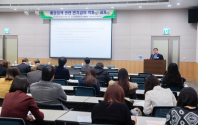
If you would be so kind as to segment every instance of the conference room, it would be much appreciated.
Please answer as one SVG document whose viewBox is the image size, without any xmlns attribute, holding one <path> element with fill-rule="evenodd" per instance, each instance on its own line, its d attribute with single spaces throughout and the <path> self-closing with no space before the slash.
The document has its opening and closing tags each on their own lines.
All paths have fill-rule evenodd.
<svg viewBox="0 0 198 125">
<path fill-rule="evenodd" d="M 198 0 L 72 0 L 19 0 L 15 1 L 11 0 L 0 0 L 0 125 L 79 125 L 187 125 L 198 125 L 198 100 L 197 96 L 198 90 Z"/>
</svg>

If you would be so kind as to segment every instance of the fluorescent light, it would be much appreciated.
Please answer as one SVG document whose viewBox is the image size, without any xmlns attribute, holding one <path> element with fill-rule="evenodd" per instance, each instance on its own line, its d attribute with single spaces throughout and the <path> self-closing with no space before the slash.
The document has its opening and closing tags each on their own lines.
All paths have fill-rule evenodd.
<svg viewBox="0 0 198 125">
<path fill-rule="evenodd" d="M 59 8 L 62 9 L 64 8 Z"/>
<path fill-rule="evenodd" d="M 180 5 L 180 3 L 177 3 L 177 5 Z"/>
<path fill-rule="evenodd" d="M 18 9 L 13 9 L 16 11 Z"/>
<path fill-rule="evenodd" d="M 110 7 L 113 8 L 115 7 Z"/>
<path fill-rule="evenodd" d="M 168 5 L 168 7 L 171 7 L 171 5 Z"/>
<path fill-rule="evenodd" d="M 142 6 L 139 6 L 139 8 L 142 8 Z"/>
</svg>

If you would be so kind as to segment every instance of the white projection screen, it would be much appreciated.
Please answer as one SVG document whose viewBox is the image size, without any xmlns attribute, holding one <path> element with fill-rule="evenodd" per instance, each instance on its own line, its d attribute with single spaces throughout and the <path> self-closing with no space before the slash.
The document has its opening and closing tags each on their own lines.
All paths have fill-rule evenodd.
<svg viewBox="0 0 198 125">
<path fill-rule="evenodd" d="M 85 19 L 77 20 L 69 19 L 67 20 L 51 20 L 50 27 L 50 58 L 66 57 L 67 58 L 83 58 L 88 57 L 94 59 L 111 59 L 112 57 L 112 20 L 110 19 Z"/>
</svg>

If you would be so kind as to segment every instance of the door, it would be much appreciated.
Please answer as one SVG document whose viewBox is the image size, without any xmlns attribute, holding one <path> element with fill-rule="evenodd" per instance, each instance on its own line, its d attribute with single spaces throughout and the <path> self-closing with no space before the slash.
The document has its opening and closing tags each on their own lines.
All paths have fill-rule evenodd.
<svg viewBox="0 0 198 125">
<path fill-rule="evenodd" d="M 3 37 L 4 36 L 0 35 L 0 60 L 3 59 Z"/>
<path fill-rule="evenodd" d="M 10 62 L 11 65 L 16 63 L 15 62 L 15 61 L 18 62 L 18 36 L 14 35 L 4 35 L 3 38 L 4 49 L 3 54 L 3 58 Z"/>
<path fill-rule="evenodd" d="M 180 48 L 179 50 L 180 46 L 180 37 L 176 36 L 155 36 L 157 37 L 152 37 L 152 46 L 151 44 L 152 48 L 151 53 L 153 53 L 153 48 L 158 48 L 158 53 L 162 54 L 164 58 L 165 61 L 166 59 L 166 69 L 167 69 L 169 64 L 172 63 L 176 63 L 179 67 Z"/>
</svg>

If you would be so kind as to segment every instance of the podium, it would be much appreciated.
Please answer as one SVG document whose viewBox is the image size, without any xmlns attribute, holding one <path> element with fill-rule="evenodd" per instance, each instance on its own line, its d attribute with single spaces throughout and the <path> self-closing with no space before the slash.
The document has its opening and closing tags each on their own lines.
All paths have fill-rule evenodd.
<svg viewBox="0 0 198 125">
<path fill-rule="evenodd" d="M 162 74 L 163 75 L 166 70 L 166 60 L 149 60 L 145 59 L 144 62 L 144 73 L 160 74 Z"/>
</svg>

